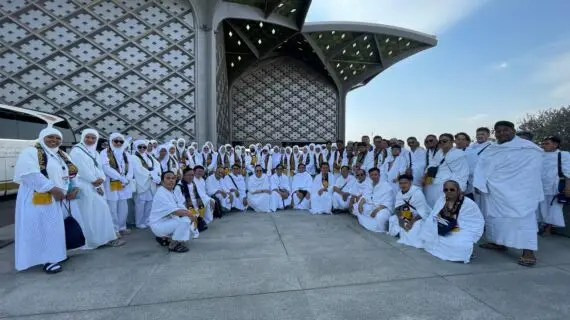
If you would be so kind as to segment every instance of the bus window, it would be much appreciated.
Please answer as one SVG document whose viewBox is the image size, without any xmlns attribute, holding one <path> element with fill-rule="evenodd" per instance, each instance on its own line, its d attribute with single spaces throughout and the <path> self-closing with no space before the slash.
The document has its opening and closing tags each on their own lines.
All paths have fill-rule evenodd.
<svg viewBox="0 0 570 320">
<path fill-rule="evenodd" d="M 46 128 L 47 124 L 45 121 L 37 117 L 11 110 L 0 110 L 0 138 L 7 139 L 30 140 L 38 139 L 39 133 L 42 129 Z"/>
<path fill-rule="evenodd" d="M 66 121 L 62 121 L 60 122 L 56 123 L 52 126 L 61 132 L 63 136 L 63 142 L 64 144 L 68 144 L 70 145 L 75 143 L 76 141 L 75 135 L 68 122 Z"/>
<path fill-rule="evenodd" d="M 18 128 L 17 121 L 14 117 L 11 111 L 0 110 L 0 139 L 18 139 Z"/>
</svg>

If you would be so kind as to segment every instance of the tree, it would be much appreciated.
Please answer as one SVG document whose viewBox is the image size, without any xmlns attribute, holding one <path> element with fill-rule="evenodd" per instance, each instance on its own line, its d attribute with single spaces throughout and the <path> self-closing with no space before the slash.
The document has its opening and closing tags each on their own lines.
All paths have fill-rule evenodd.
<svg viewBox="0 0 570 320">
<path fill-rule="evenodd" d="M 527 114 L 519 124 L 519 130 L 528 131 L 532 133 L 535 141 L 540 143 L 543 139 L 549 136 L 559 136 L 562 140 L 561 150 L 570 150 L 570 106 L 567 107 L 546 109 L 533 114 Z"/>
</svg>

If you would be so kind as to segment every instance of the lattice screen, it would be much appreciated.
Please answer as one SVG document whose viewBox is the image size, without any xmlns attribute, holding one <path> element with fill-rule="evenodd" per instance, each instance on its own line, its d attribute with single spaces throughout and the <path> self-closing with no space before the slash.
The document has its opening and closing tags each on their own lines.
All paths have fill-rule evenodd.
<svg viewBox="0 0 570 320">
<path fill-rule="evenodd" d="M 0 0 L 0 103 L 19 106 L 64 115 L 77 132 L 86 127 L 94 127 L 104 135 L 117 131 L 136 137 L 145 136 L 168 140 L 175 137 L 193 139 L 195 135 L 194 58 L 194 21 L 192 9 L 188 1 L 176 0 L 105 0 L 101 1 L 81 0 Z"/>
<path fill-rule="evenodd" d="M 218 145 L 229 143 L 230 137 L 230 111 L 228 91 L 228 79 L 224 40 L 224 29 L 221 23 L 216 35 L 217 61 L 216 76 L 217 98 L 216 114 L 217 126 L 217 139 Z"/>
<path fill-rule="evenodd" d="M 230 92 L 232 113 L 232 139 L 248 144 L 252 142 L 267 141 L 300 142 L 333 141 L 337 136 L 337 116 L 338 94 L 334 86 L 304 63 L 290 58 L 279 58 L 269 63 L 263 63 L 235 81 Z"/>
</svg>

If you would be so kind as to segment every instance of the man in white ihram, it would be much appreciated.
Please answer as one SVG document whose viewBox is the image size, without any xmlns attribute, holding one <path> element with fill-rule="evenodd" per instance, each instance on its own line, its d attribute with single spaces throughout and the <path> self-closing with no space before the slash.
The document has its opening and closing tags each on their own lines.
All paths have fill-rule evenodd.
<svg viewBox="0 0 570 320">
<path fill-rule="evenodd" d="M 359 202 L 356 215 L 357 215 L 359 222 L 365 229 L 375 232 L 387 232 L 387 224 L 394 207 L 395 196 L 392 188 L 389 183 L 380 180 L 380 173 L 378 168 L 373 168 L 369 170 L 369 175 L 370 181 L 368 182 L 366 190 L 363 196 Z"/>
</svg>

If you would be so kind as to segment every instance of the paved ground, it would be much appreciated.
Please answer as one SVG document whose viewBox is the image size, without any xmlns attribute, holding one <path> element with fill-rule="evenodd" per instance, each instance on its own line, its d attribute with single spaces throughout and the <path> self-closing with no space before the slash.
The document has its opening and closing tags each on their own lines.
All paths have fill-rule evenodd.
<svg viewBox="0 0 570 320">
<path fill-rule="evenodd" d="M 0 227 L 2 227 L 13 224 L 15 220 L 14 221 L 15 201 L 15 195 L 0 198 Z"/>
<path fill-rule="evenodd" d="M 188 254 L 169 254 L 155 243 L 149 232 L 137 232 L 128 237 L 129 244 L 121 248 L 104 248 L 89 252 L 78 252 L 66 263 L 64 272 L 49 277 L 37 269 L 15 274 L 13 270 L 13 245 L 0 250 L 0 318 L 49 320 L 76 319 L 293 319 L 423 319 L 567 319 L 570 312 L 570 239 L 558 237 L 540 240 L 539 265 L 534 268 L 523 268 L 515 264 L 516 252 L 500 253 L 477 250 L 477 259 L 469 265 L 439 261 L 421 250 L 400 246 L 391 237 L 365 232 L 351 216 L 311 216 L 307 213 L 286 211 L 274 216 L 249 212 L 245 215 L 235 214 L 215 221 L 201 237 L 190 244 L 191 250 Z"/>
</svg>

